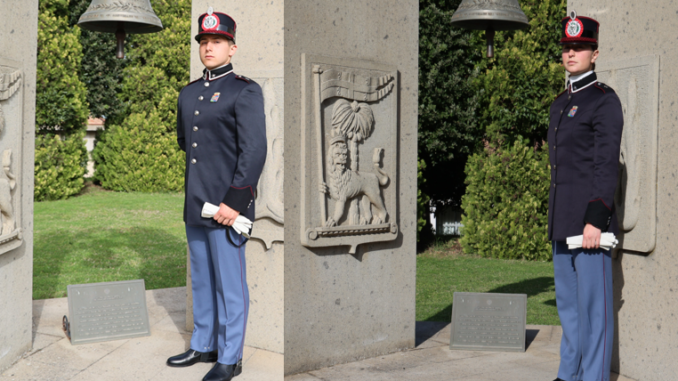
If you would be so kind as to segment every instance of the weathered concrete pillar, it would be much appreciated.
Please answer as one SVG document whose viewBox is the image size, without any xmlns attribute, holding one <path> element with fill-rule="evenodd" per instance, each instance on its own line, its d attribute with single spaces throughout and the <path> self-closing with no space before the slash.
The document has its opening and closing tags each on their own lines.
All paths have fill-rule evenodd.
<svg viewBox="0 0 678 381">
<path fill-rule="evenodd" d="M 615 325 L 612 370 L 639 381 L 660 381 L 675 380 L 678 376 L 678 345 L 678 257 L 675 252 L 678 245 L 678 156 L 674 153 L 678 145 L 678 96 L 675 90 L 678 86 L 678 70 L 675 65 L 678 55 L 676 36 L 678 29 L 678 3 L 656 0 L 641 2 L 630 0 L 568 0 L 568 11 L 575 10 L 580 16 L 591 16 L 600 22 L 600 53 L 596 69 L 599 79 L 613 88 L 619 96 L 624 109 L 624 130 L 622 144 L 622 174 L 616 201 L 620 219 L 622 250 L 614 261 Z"/>
<path fill-rule="evenodd" d="M 38 0 L 18 1 L 0 0 L 0 156 L 2 164 L 0 171 L 0 293 L 0 371 L 8 367 L 32 347 L 33 211 L 34 146 L 38 10 Z"/>
<path fill-rule="evenodd" d="M 287 0 L 285 6 L 285 205 L 285 374 L 291 374 L 392 352 L 415 346 L 416 219 L 417 176 L 418 30 L 418 0 L 392 2 L 347 0 L 324 2 Z"/>
</svg>

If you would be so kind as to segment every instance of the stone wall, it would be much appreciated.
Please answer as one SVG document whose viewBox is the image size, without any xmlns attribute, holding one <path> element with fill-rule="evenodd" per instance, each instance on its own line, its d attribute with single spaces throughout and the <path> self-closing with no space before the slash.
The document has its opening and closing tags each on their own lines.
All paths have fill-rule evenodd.
<svg viewBox="0 0 678 381">
<path fill-rule="evenodd" d="M 0 335 L 0 372 L 16 361 L 32 347 L 32 325 L 33 199 L 35 97 L 37 46 L 38 0 L 30 0 L 19 2 L 8 0 L 0 0 L 0 155 L 2 162 L 0 173 L 0 228 Z"/>
<path fill-rule="evenodd" d="M 302 0 L 286 0 L 284 12 L 285 22 L 285 193 L 285 374 L 291 374 L 392 352 L 414 346 L 415 334 L 417 115 L 418 89 L 418 2 L 414 0 L 394 2 L 367 2 L 355 0 L 310 3 Z M 352 180 L 347 191 L 333 175 L 349 173 Z M 328 196 L 335 193 L 346 195 L 347 201 Z"/>
<path fill-rule="evenodd" d="M 251 78 L 261 85 L 264 96 L 268 145 L 268 157 L 257 190 L 256 209 L 257 213 L 253 230 L 253 238 L 247 245 L 246 253 L 248 282 L 250 294 L 250 308 L 245 345 L 282 353 L 284 352 L 283 314 L 283 245 L 284 215 L 282 187 L 284 178 L 283 165 L 284 134 L 283 129 L 284 91 L 283 72 L 283 2 L 255 2 L 244 0 L 193 0 L 192 11 L 192 37 L 197 34 L 197 18 L 211 6 L 217 11 L 230 15 L 237 23 L 236 39 L 238 50 L 232 61 L 235 73 Z M 204 68 L 199 59 L 198 44 L 191 38 L 191 80 L 200 77 Z M 192 332 L 192 299 L 190 287 L 190 267 L 187 281 L 188 289 L 187 329 Z"/>
<path fill-rule="evenodd" d="M 674 67 L 678 57 L 678 2 L 654 0 L 643 2 L 628 0 L 568 0 L 568 11 L 575 10 L 580 15 L 593 17 L 601 23 L 598 69 L 601 79 L 615 89 L 623 103 L 625 122 L 622 149 L 623 173 L 621 190 L 617 198 L 617 206 L 624 206 L 620 221 L 625 231 L 622 235 L 622 250 L 614 261 L 615 311 L 615 339 L 612 368 L 621 374 L 639 381 L 665 381 L 678 379 L 678 345 L 678 257 L 675 252 L 678 240 L 678 158 L 675 151 L 678 146 L 678 70 Z"/>
</svg>

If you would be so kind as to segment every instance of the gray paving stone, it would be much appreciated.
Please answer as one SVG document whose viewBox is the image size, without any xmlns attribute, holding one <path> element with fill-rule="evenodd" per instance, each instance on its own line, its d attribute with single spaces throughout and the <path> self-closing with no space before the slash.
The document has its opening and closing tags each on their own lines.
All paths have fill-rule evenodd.
<svg viewBox="0 0 678 381">
<path fill-rule="evenodd" d="M 67 298 L 33 301 L 33 349 L 15 364 L 0 375 L 0 381 L 119 381 L 123 380 L 156 381 L 176 381 L 199 380 L 210 370 L 213 364 L 200 363 L 188 368 L 171 368 L 164 365 L 169 356 L 181 353 L 189 347 L 191 333 L 185 331 L 185 287 L 147 291 L 146 296 L 152 336 L 82 345 L 72 345 L 61 329 L 63 315 L 68 313 Z M 283 381 L 283 355 L 245 346 L 243 357 L 243 373 L 238 377 L 238 381 Z"/>
</svg>

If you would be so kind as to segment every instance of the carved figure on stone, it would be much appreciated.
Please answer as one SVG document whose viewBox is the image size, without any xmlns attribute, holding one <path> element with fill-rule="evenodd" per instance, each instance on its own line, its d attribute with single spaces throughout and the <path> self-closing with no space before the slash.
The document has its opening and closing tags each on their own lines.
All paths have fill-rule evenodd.
<svg viewBox="0 0 678 381">
<path fill-rule="evenodd" d="M 345 213 L 347 202 L 360 199 L 360 225 L 375 224 L 381 224 L 387 222 L 388 214 L 381 193 L 380 186 L 384 186 L 389 182 L 389 177 L 382 169 L 380 164 L 383 148 L 374 148 L 373 165 L 374 173 L 361 173 L 348 167 L 348 156 L 349 150 L 343 135 L 338 135 L 331 140 L 327 156 L 327 165 L 329 176 L 329 187 L 323 182 L 320 187 L 321 192 L 329 195 L 335 202 L 334 210 L 325 223 L 325 227 L 337 226 Z M 370 211 L 373 205 L 375 209 L 374 214 Z"/>
<path fill-rule="evenodd" d="M 334 105 L 332 117 L 332 136 L 344 135 L 350 142 L 350 164 L 352 172 L 356 172 L 360 169 L 358 165 L 359 161 L 358 143 L 362 142 L 370 136 L 373 130 L 374 122 L 374 117 L 371 107 L 366 103 L 350 102 L 342 97 Z M 352 200 L 349 207 L 348 218 L 350 225 L 364 225 L 365 216 L 361 218 L 361 211 L 358 205 L 358 200 Z"/>
<path fill-rule="evenodd" d="M 2 163 L 3 169 L 0 173 L 0 209 L 2 220 L 2 236 L 10 234 L 15 230 L 15 220 L 12 202 L 12 193 L 16 185 L 16 179 L 10 168 L 11 164 L 11 150 L 5 150 L 2 157 Z"/>
</svg>

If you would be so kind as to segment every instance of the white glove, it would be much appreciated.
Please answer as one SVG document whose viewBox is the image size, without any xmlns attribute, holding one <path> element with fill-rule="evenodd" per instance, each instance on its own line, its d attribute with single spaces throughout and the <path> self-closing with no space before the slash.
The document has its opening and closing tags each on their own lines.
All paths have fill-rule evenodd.
<svg viewBox="0 0 678 381">
<path fill-rule="evenodd" d="M 249 238 L 249 233 L 252 227 L 252 221 L 242 215 L 238 215 L 232 227 L 237 233 Z M 205 202 L 202 209 L 201 213 L 201 217 L 206 218 L 212 218 L 219 211 L 219 206 L 206 202 Z"/>
<path fill-rule="evenodd" d="M 604 249 L 609 251 L 610 249 L 615 248 L 618 243 L 618 241 L 613 233 L 606 232 L 601 234 L 600 243 L 600 248 Z M 582 247 L 583 235 L 577 235 L 579 236 L 567 237 L 566 241 L 570 250 L 580 248 Z"/>
</svg>

